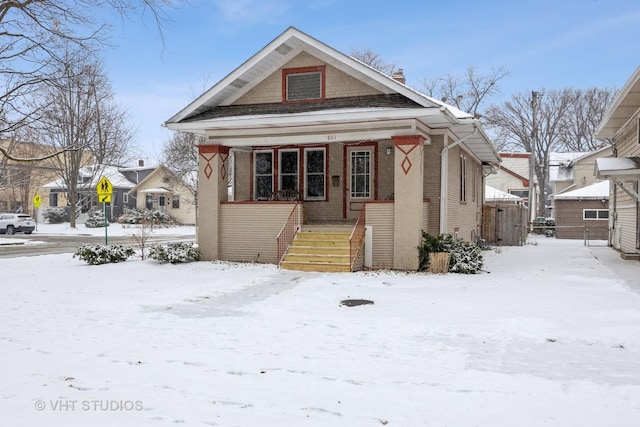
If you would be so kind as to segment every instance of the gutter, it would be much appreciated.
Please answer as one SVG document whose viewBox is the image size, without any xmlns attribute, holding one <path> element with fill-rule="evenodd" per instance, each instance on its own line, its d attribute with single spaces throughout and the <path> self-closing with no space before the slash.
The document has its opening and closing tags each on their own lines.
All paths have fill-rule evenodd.
<svg viewBox="0 0 640 427">
<path fill-rule="evenodd" d="M 441 152 L 441 174 L 440 203 L 440 234 L 446 233 L 447 226 L 448 200 L 448 151 L 453 148 L 461 144 L 468 139 L 478 133 L 478 129 L 477 125 L 474 125 L 474 131 L 451 144 L 447 144 L 448 139 L 448 135 L 444 135 L 445 138 L 444 145 Z"/>
</svg>

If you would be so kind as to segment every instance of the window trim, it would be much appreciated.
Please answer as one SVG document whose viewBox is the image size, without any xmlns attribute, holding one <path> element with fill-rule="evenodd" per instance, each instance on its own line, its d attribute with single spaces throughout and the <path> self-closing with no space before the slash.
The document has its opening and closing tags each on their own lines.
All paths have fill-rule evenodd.
<svg viewBox="0 0 640 427">
<path fill-rule="evenodd" d="M 313 67 L 304 67 L 285 69 L 282 70 L 282 103 L 293 103 L 308 102 L 321 101 L 325 100 L 326 76 L 326 66 L 315 66 Z M 288 97 L 288 76 L 298 74 L 308 74 L 312 73 L 320 73 L 320 98 L 297 99 L 289 100 Z"/>
<path fill-rule="evenodd" d="M 122 198 L 124 204 L 127 204 L 129 200 L 128 193 L 124 192 L 123 194 L 122 192 L 123 198 L 123 200 Z"/>
<path fill-rule="evenodd" d="M 600 221 L 609 220 L 609 209 L 583 209 L 583 220 L 588 221 Z M 594 212 L 596 212 L 596 217 L 594 218 L 588 218 L 586 217 L 586 213 L 587 211 Z M 601 211 L 602 212 L 606 212 L 606 218 L 600 216 Z"/>
</svg>

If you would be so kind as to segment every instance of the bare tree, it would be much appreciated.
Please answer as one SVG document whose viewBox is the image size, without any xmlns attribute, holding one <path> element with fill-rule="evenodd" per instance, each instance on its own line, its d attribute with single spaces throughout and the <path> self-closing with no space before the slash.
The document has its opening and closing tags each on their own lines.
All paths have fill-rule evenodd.
<svg viewBox="0 0 640 427">
<path fill-rule="evenodd" d="M 87 183 L 79 182 L 81 168 L 85 166 L 110 164 L 121 159 L 121 147 L 128 145 L 128 140 L 111 139 L 123 135 L 127 137 L 129 133 L 121 128 L 123 121 L 110 119 L 121 117 L 113 101 L 111 89 L 100 62 L 82 52 L 67 52 L 66 62 L 61 63 L 60 78 L 43 87 L 38 99 L 41 106 L 41 118 L 38 124 L 40 132 L 40 142 L 56 149 L 72 149 L 56 157 L 61 175 L 68 193 L 68 201 L 71 208 L 71 227 L 75 227 L 75 209 L 78 204 L 78 193 L 83 192 L 93 194 L 93 189 L 87 188 Z M 93 177 L 103 172 L 93 167 Z"/>
<path fill-rule="evenodd" d="M 39 119 L 39 110 L 30 103 L 29 95 L 34 93 L 42 83 L 54 81 L 59 78 L 60 63 L 65 61 L 65 53 L 69 46 L 76 50 L 91 51 L 99 45 L 106 45 L 110 27 L 106 22 L 101 22 L 96 18 L 108 7 L 124 19 L 134 15 L 150 14 L 156 23 L 160 37 L 163 40 L 163 27 L 167 20 L 164 10 L 177 4 L 175 0 L 8 0 L 0 3 L 0 112 L 0 136 L 6 137 L 16 130 L 28 125 Z M 6 155 L 6 151 L 0 151 L 1 155 Z"/>
<path fill-rule="evenodd" d="M 535 160 L 534 172 L 539 184 L 537 216 L 544 216 L 544 210 L 546 205 L 549 158 L 552 151 L 566 151 L 566 146 L 564 138 L 567 134 L 568 123 L 567 118 L 571 109 L 574 105 L 576 97 L 575 91 L 571 89 L 542 91 L 543 97 L 538 97 L 540 105 L 534 105 L 533 95 L 517 93 L 501 105 L 493 105 L 487 111 L 485 118 L 496 135 L 495 140 L 499 149 L 504 150 L 532 152 Z M 534 113 L 536 113 L 537 129 L 534 129 Z"/>
<path fill-rule="evenodd" d="M 172 136 L 165 144 L 163 150 L 163 161 L 167 166 L 171 170 L 191 189 L 195 196 L 197 193 L 198 152 L 197 146 L 204 143 L 204 137 L 191 133 L 176 131 Z"/>
<path fill-rule="evenodd" d="M 464 75 L 460 76 L 449 74 L 443 76 L 422 80 L 423 91 L 428 95 L 440 99 L 445 102 L 473 115 L 476 119 L 481 117 L 480 109 L 487 99 L 500 93 L 499 82 L 508 76 L 509 72 L 504 68 L 493 69 L 487 74 L 479 74 L 475 67 L 468 66 Z"/>
<path fill-rule="evenodd" d="M 586 90 L 577 90 L 573 93 L 575 97 L 573 102 L 570 106 L 566 118 L 565 134 L 563 138 L 566 151 L 585 152 L 592 151 L 597 149 L 601 146 L 603 142 L 595 138 L 595 132 L 602 120 L 606 111 L 613 101 L 616 91 L 612 89 L 590 88 Z"/>
<path fill-rule="evenodd" d="M 361 50 L 356 49 L 352 49 L 351 56 L 356 59 L 372 67 L 385 74 L 390 76 L 396 69 L 396 63 L 390 63 L 386 61 L 377 53 L 369 49 Z"/>
</svg>

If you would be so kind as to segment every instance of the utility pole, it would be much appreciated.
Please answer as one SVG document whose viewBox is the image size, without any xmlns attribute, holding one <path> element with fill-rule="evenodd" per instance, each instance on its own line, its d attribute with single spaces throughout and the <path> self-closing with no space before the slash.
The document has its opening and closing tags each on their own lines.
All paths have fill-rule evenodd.
<svg viewBox="0 0 640 427">
<path fill-rule="evenodd" d="M 529 221 L 531 225 L 530 231 L 533 231 L 533 220 L 535 219 L 536 213 L 533 208 L 533 204 L 535 199 L 534 188 L 534 176 L 536 161 L 535 154 L 536 156 L 536 149 L 538 145 L 537 140 L 537 118 L 538 100 L 539 92 L 535 91 L 532 91 L 532 101 L 531 99 L 532 107 L 532 137 L 529 164 L 529 201 L 528 205 L 529 213 Z"/>
</svg>

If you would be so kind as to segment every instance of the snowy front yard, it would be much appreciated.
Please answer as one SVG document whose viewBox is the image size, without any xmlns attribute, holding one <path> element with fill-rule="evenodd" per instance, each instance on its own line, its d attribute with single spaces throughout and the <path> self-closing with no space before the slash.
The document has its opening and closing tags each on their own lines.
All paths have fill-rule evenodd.
<svg viewBox="0 0 640 427">
<path fill-rule="evenodd" d="M 200 262 L 186 265 L 161 265 L 149 260 L 90 267 L 69 254 L 0 260 L 0 355 L 0 424 L 10 426 L 383 426 L 640 426 L 640 297 L 579 242 L 541 238 L 538 244 L 485 252 L 487 273 L 475 275 L 432 275 L 379 272 L 328 274 L 281 271 L 274 266 Z M 351 307 L 339 305 L 346 298 L 372 299 L 376 304 Z"/>
</svg>

